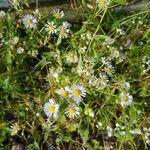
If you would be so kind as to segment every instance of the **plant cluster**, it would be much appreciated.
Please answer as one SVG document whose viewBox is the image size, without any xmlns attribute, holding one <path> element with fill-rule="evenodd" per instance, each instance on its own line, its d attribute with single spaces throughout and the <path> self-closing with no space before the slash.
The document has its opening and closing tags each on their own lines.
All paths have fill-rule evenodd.
<svg viewBox="0 0 150 150">
<path fill-rule="evenodd" d="M 119 15 L 112 12 L 112 7 L 117 4 L 124 3 L 120 0 L 111 1 L 105 0 L 100 0 L 93 3 L 92 1 L 84 2 L 84 9 L 88 10 L 84 15 L 85 20 L 82 21 L 82 25 L 71 24 L 64 19 L 65 13 L 59 9 L 50 12 L 49 16 L 44 16 L 37 10 L 26 13 L 20 10 L 13 16 L 6 12 L 0 10 L 0 105 L 1 109 L 0 116 L 0 149 L 9 149 L 8 142 L 9 141 L 19 138 L 26 148 L 30 150 L 46 149 L 46 147 L 50 149 L 86 149 L 90 150 L 109 149 L 119 150 L 126 149 L 148 149 L 150 145 L 149 101 L 150 99 L 150 39 L 149 11 L 144 11 L 136 14 L 125 16 L 122 14 Z"/>
</svg>

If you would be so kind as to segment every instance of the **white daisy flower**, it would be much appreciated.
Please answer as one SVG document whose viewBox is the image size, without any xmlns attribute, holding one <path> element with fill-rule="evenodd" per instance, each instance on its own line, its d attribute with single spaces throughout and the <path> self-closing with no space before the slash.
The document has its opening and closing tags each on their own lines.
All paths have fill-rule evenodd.
<svg viewBox="0 0 150 150">
<path fill-rule="evenodd" d="M 53 21 L 51 22 L 48 21 L 46 25 L 45 26 L 45 30 L 49 33 L 47 34 L 52 34 L 56 33 L 57 29 L 56 31 L 56 26 Z"/>
<path fill-rule="evenodd" d="M 57 30 L 57 34 L 58 34 L 60 38 L 67 38 L 70 31 L 66 25 L 62 25 L 60 26 L 59 26 Z"/>
<path fill-rule="evenodd" d="M 121 105 L 124 106 L 130 105 L 132 103 L 133 99 L 132 95 L 128 94 L 130 93 L 122 92 L 120 96 L 121 100 Z"/>
<path fill-rule="evenodd" d="M 71 94 L 70 92 L 69 97 L 73 98 L 77 103 L 81 102 L 83 96 L 84 98 L 86 95 L 86 91 L 84 87 L 80 85 L 73 85 L 71 88 Z"/>
<path fill-rule="evenodd" d="M 17 53 L 20 54 L 24 52 L 24 48 L 20 47 L 17 49 Z"/>
<path fill-rule="evenodd" d="M 47 116 L 47 117 L 51 117 L 56 118 L 59 110 L 59 106 L 55 101 L 54 99 L 49 99 L 49 102 L 45 103 L 44 107 L 44 111 Z"/>
<path fill-rule="evenodd" d="M 67 98 L 69 96 L 70 88 L 67 86 L 65 86 L 65 87 L 58 90 L 56 90 L 56 93 L 65 98 Z"/>
<path fill-rule="evenodd" d="M 122 85 L 125 90 L 129 90 L 130 86 L 130 83 L 129 82 L 123 81 Z"/>
<path fill-rule="evenodd" d="M 53 16 L 57 19 L 60 19 L 64 17 L 64 12 L 62 11 L 59 10 L 61 9 L 57 9 L 52 12 Z"/>
<path fill-rule="evenodd" d="M 110 0 L 96 0 L 96 2 L 100 8 L 102 8 L 106 7 L 110 4 Z"/>
<path fill-rule="evenodd" d="M 74 105 L 70 105 L 65 113 L 69 118 L 73 118 L 73 119 L 79 115 L 80 114 L 80 110 L 79 107 L 78 107 Z"/>
<path fill-rule="evenodd" d="M 30 14 L 28 14 L 24 16 L 23 21 L 23 25 L 27 28 L 35 28 L 37 23 L 37 22 L 36 18 L 32 15 Z"/>
<path fill-rule="evenodd" d="M 110 63 L 108 66 L 107 64 L 104 68 L 105 73 L 107 73 L 107 75 L 112 76 L 112 75 L 114 72 L 114 68 Z"/>
</svg>

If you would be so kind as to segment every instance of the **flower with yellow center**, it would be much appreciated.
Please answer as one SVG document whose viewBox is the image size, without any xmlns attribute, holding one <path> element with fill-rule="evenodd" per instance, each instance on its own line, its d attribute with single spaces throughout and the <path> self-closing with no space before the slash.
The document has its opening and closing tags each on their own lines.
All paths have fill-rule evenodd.
<svg viewBox="0 0 150 150">
<path fill-rule="evenodd" d="M 121 101 L 121 105 L 124 106 L 130 105 L 132 103 L 133 99 L 132 95 L 128 94 L 130 93 L 122 92 L 120 96 Z"/>
<path fill-rule="evenodd" d="M 103 8 L 107 7 L 110 3 L 110 0 L 96 0 L 97 5 L 98 3 L 99 8 Z"/>
<path fill-rule="evenodd" d="M 62 24 L 64 25 L 59 26 L 57 30 L 59 32 L 57 32 L 59 36 L 59 38 L 67 38 L 69 34 L 70 30 L 68 29 L 68 25 L 64 23 Z"/>
<path fill-rule="evenodd" d="M 64 97 L 67 97 L 69 93 L 68 91 L 64 91 L 63 94 Z"/>
<path fill-rule="evenodd" d="M 66 87 L 56 90 L 56 93 L 60 95 L 62 97 L 67 98 L 69 96 L 70 88 L 68 86 L 64 86 Z"/>
<path fill-rule="evenodd" d="M 108 66 L 107 64 L 105 68 L 104 69 L 105 73 L 110 76 L 112 76 L 112 75 L 114 72 L 114 68 L 110 63 Z"/>
<path fill-rule="evenodd" d="M 128 101 L 128 96 L 126 94 L 123 98 L 124 101 Z"/>
<path fill-rule="evenodd" d="M 64 12 L 62 11 L 59 10 L 61 9 L 57 9 L 53 11 L 53 15 L 56 19 L 60 19 L 64 17 Z"/>
<path fill-rule="evenodd" d="M 84 98 L 86 95 L 86 91 L 84 87 L 80 85 L 73 85 L 71 88 L 71 93 L 69 95 L 70 98 L 74 99 L 77 104 L 81 102 L 83 96 Z"/>
<path fill-rule="evenodd" d="M 48 108 L 49 112 L 54 113 L 55 111 L 55 106 L 53 105 L 49 105 Z"/>
<path fill-rule="evenodd" d="M 65 33 L 65 27 L 60 28 L 60 32 L 59 30 L 60 34 L 60 35 L 64 35 Z"/>
<path fill-rule="evenodd" d="M 76 96 L 80 96 L 81 92 L 81 90 L 80 89 L 76 89 L 73 91 L 73 95 Z"/>
<path fill-rule="evenodd" d="M 54 99 L 49 99 L 49 103 L 48 101 L 44 106 L 44 111 L 47 116 L 47 117 L 51 117 L 56 118 L 58 113 L 59 107 L 59 106 L 55 101 Z"/>
<path fill-rule="evenodd" d="M 79 115 L 80 114 L 80 110 L 79 107 L 78 107 L 74 105 L 72 105 L 74 106 L 70 105 L 65 113 L 69 118 L 73 118 L 73 119 Z"/>
<path fill-rule="evenodd" d="M 27 24 L 30 25 L 32 24 L 32 21 L 29 17 L 26 21 Z"/>
<path fill-rule="evenodd" d="M 53 21 L 51 22 L 48 21 L 46 25 L 45 26 L 45 30 L 49 33 L 47 34 L 52 34 L 56 33 L 57 29 L 56 31 L 56 27 Z"/>
<path fill-rule="evenodd" d="M 111 72 L 111 68 L 109 66 L 105 68 L 106 73 L 110 74 Z"/>
<path fill-rule="evenodd" d="M 28 14 L 24 16 L 23 21 L 23 25 L 27 28 L 35 28 L 37 23 L 37 22 L 36 18 L 32 15 L 30 14 Z"/>
</svg>

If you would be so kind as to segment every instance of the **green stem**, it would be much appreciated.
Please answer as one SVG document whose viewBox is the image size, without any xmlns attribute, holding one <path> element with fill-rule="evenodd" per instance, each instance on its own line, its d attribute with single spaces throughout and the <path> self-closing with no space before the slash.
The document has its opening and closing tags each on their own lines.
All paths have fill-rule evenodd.
<svg viewBox="0 0 150 150">
<path fill-rule="evenodd" d="M 91 42 L 90 40 L 89 48 L 90 48 L 93 41 L 95 37 L 101 26 L 101 24 L 107 11 L 107 6 L 104 10 L 104 12 L 97 27 L 95 33 L 94 32 Z"/>
</svg>

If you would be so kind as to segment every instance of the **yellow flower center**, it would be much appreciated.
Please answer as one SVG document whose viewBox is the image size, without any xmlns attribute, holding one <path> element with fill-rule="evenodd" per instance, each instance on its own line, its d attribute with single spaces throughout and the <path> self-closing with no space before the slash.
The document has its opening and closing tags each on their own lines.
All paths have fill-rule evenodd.
<svg viewBox="0 0 150 150">
<path fill-rule="evenodd" d="M 68 96 L 69 92 L 65 90 L 63 92 L 63 96 L 66 97 Z"/>
<path fill-rule="evenodd" d="M 63 26 L 60 30 L 60 35 L 64 35 L 65 33 L 65 28 Z"/>
<path fill-rule="evenodd" d="M 73 91 L 73 95 L 76 96 L 80 96 L 81 92 L 80 89 L 77 89 Z"/>
<path fill-rule="evenodd" d="M 50 105 L 48 108 L 48 110 L 52 113 L 56 112 L 55 111 L 55 106 L 54 105 Z"/>
<path fill-rule="evenodd" d="M 111 72 L 111 68 L 109 67 L 108 67 L 105 69 L 107 73 L 110 73 Z"/>
<path fill-rule="evenodd" d="M 68 112 L 71 114 L 75 114 L 76 111 L 75 108 L 69 108 Z"/>
<path fill-rule="evenodd" d="M 50 31 L 54 30 L 54 27 L 51 23 L 48 27 L 48 28 Z"/>
<path fill-rule="evenodd" d="M 124 101 L 128 101 L 128 96 L 125 96 L 123 97 Z"/>
<path fill-rule="evenodd" d="M 55 16 L 58 20 L 61 16 L 61 15 L 58 11 L 55 15 Z"/>
<path fill-rule="evenodd" d="M 28 18 L 26 21 L 28 25 L 31 25 L 32 23 L 32 19 Z"/>
</svg>

